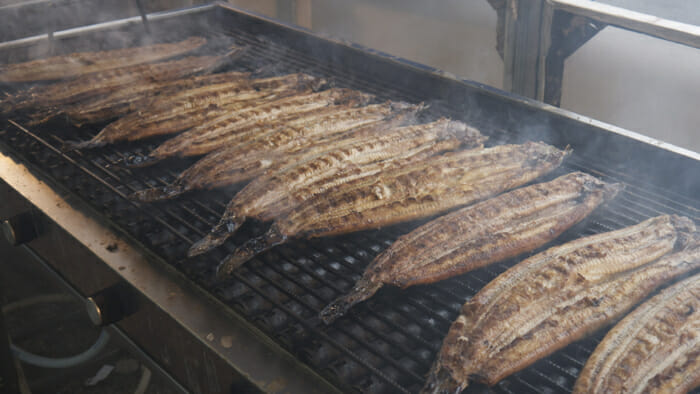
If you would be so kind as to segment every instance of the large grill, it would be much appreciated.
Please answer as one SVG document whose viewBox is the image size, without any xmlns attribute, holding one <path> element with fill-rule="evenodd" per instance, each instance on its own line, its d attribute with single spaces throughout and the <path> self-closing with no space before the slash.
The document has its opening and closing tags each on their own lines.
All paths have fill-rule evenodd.
<svg viewBox="0 0 700 394">
<path fill-rule="evenodd" d="M 121 144 L 88 151 L 61 153 L 65 140 L 87 140 L 104 125 L 77 128 L 60 119 L 30 128 L 20 113 L 2 119 L 1 148 L 31 167 L 51 185 L 81 199 L 100 212 L 106 221 L 157 256 L 156 263 L 169 265 L 185 274 L 191 286 L 201 287 L 341 389 L 373 393 L 418 392 L 448 328 L 463 303 L 479 289 L 518 260 L 506 261 L 439 283 L 402 290 L 387 287 L 329 327 L 321 323 L 316 316 L 323 307 L 352 286 L 372 258 L 420 222 L 338 237 L 296 241 L 269 251 L 235 271 L 231 278 L 219 283 L 213 280 L 214 267 L 238 244 L 265 230 L 265 224 L 249 223 L 218 251 L 191 259 L 185 257 L 188 246 L 205 235 L 217 221 L 234 190 L 195 192 L 169 202 L 141 205 L 126 198 L 133 191 L 168 183 L 193 161 L 171 160 L 151 168 L 131 170 L 122 166 L 124 158 L 146 152 L 155 146 L 154 142 Z M 431 70 L 358 47 L 318 37 L 219 5 L 165 15 L 151 21 L 151 32 L 156 40 L 175 40 L 191 34 L 208 36 L 213 44 L 232 41 L 248 49 L 231 68 L 245 70 L 265 69 L 275 73 L 301 71 L 329 78 L 335 86 L 349 87 L 376 94 L 377 98 L 429 103 L 426 119 L 445 116 L 469 122 L 490 137 L 489 144 L 542 140 L 562 148 L 570 144 L 575 152 L 549 179 L 574 170 L 586 171 L 607 181 L 624 182 L 627 187 L 616 199 L 558 238 L 556 243 L 627 226 L 664 212 L 688 216 L 700 225 L 700 162 L 696 154 L 659 148 L 556 109 L 445 76 Z M 495 392 L 570 392 L 582 366 L 605 332 L 573 344 L 496 385 Z M 68 51 L 104 48 L 116 43 L 136 44 L 144 35 L 143 27 L 136 22 L 56 36 L 56 50 Z M 30 44 L 4 49 L 10 60 L 20 60 L 33 50 Z M 469 391 L 483 391 L 487 388 L 474 384 Z"/>
</svg>

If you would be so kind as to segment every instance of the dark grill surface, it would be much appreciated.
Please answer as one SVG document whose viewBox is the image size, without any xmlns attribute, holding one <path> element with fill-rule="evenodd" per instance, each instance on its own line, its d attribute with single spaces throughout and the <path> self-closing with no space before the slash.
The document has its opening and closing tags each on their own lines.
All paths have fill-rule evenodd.
<svg viewBox="0 0 700 394">
<path fill-rule="evenodd" d="M 172 160 L 147 169 L 130 170 L 120 166 L 125 157 L 149 151 L 156 143 L 119 144 L 95 150 L 62 154 L 60 148 L 65 140 L 89 139 L 104 125 L 77 128 L 60 119 L 37 127 L 25 127 L 26 121 L 19 113 L 3 120 L 0 140 L 23 161 L 30 163 L 48 180 L 85 200 L 110 222 L 267 333 L 292 353 L 344 389 L 354 388 L 369 393 L 418 392 L 452 320 L 456 317 L 462 304 L 487 283 L 518 260 L 507 261 L 432 285 L 419 286 L 405 290 L 385 288 L 370 300 L 353 308 L 349 314 L 329 327 L 324 325 L 315 317 L 323 307 L 352 286 L 368 263 L 398 237 L 421 223 L 414 223 L 339 237 L 296 241 L 274 249 L 249 262 L 224 282 L 213 282 L 214 267 L 236 245 L 265 230 L 265 223 L 246 224 L 234 238 L 217 251 L 190 260 L 185 257 L 188 246 L 205 235 L 217 221 L 234 190 L 192 193 L 172 201 L 141 206 L 126 197 L 134 191 L 168 183 L 193 161 Z M 691 217 L 696 223 L 700 222 L 700 201 L 640 181 L 611 165 L 602 157 L 576 150 L 549 179 L 570 171 L 581 170 L 611 181 L 627 183 L 626 190 L 612 202 L 560 237 L 556 243 L 623 227 L 663 213 L 673 213 Z M 336 86 L 351 87 L 377 94 L 379 98 L 419 102 L 425 99 L 409 85 L 390 86 L 378 80 L 341 71 L 276 42 L 274 37 L 260 37 L 243 28 L 217 29 L 209 25 L 206 32 L 214 37 L 223 34 L 250 48 L 235 65 L 234 69 L 253 70 L 265 65 L 271 73 L 302 71 L 329 77 Z M 493 391 L 519 393 L 570 392 L 582 366 L 605 332 L 599 332 L 591 338 L 575 343 L 498 384 Z M 491 137 L 490 144 L 525 141 L 529 138 L 516 130 L 505 130 L 492 126 L 486 114 L 464 113 L 444 102 L 432 102 L 426 118 L 445 116 L 469 121 Z M 469 392 L 488 391 L 484 386 L 471 385 Z"/>
</svg>

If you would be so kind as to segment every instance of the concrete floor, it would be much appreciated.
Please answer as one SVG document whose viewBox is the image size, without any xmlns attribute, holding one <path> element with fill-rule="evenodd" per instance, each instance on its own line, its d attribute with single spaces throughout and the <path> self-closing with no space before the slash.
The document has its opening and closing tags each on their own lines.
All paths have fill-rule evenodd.
<svg viewBox="0 0 700 394">
<path fill-rule="evenodd" d="M 566 61 L 563 85 L 562 107 L 587 116 L 696 151 L 700 153 L 700 50 L 615 28 L 607 27 Z M 503 63 L 496 51 L 496 14 L 486 0 L 425 2 L 420 0 L 353 0 L 297 0 L 297 16 L 300 9 L 312 14 L 303 18 L 313 30 L 348 40 L 441 69 L 465 78 L 502 88 Z M 648 12 L 689 23 L 700 23 L 700 7 L 692 0 L 604 0 L 612 5 L 634 6 L 641 12 Z M 277 13 L 277 0 L 229 0 L 235 5 L 274 17 L 286 17 Z M 293 15 L 287 21 L 295 22 Z"/>
</svg>

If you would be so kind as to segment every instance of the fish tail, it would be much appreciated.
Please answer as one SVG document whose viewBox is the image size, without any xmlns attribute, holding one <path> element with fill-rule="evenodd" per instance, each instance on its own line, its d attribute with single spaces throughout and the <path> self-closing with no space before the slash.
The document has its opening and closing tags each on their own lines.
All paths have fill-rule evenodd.
<svg viewBox="0 0 700 394">
<path fill-rule="evenodd" d="M 236 218 L 236 216 L 232 216 L 221 220 L 206 236 L 192 245 L 187 253 L 188 257 L 193 257 L 204 253 L 214 248 L 219 246 L 237 230 L 246 218 Z"/>
<path fill-rule="evenodd" d="M 438 359 L 432 367 L 430 371 L 425 385 L 420 393 L 423 394 L 456 394 L 460 393 L 468 387 L 468 381 L 460 382 L 455 381 L 448 369 L 443 368 L 439 360 Z"/>
<path fill-rule="evenodd" d="M 210 71 L 216 70 L 228 65 L 232 64 L 238 59 L 245 53 L 250 49 L 247 45 L 242 47 L 233 45 L 233 46 L 228 47 L 224 53 L 220 55 L 218 55 L 213 63 L 210 67 L 205 68 L 205 70 Z"/>
<path fill-rule="evenodd" d="M 625 188 L 624 184 L 620 183 L 611 183 L 613 184 L 607 183 L 603 188 L 603 192 L 606 200 L 611 200 L 621 191 Z"/>
<path fill-rule="evenodd" d="M 96 148 L 101 147 L 107 144 L 107 142 L 101 139 L 99 135 L 94 138 L 90 140 L 84 141 L 65 141 L 62 147 L 63 152 L 67 152 L 75 150 L 88 149 Z"/>
<path fill-rule="evenodd" d="M 217 268 L 216 275 L 218 279 L 222 279 L 229 275 L 233 270 L 239 267 L 252 258 L 286 241 L 287 237 L 279 232 L 274 224 L 269 231 L 263 235 L 249 240 L 238 248 L 221 262 Z"/>
<path fill-rule="evenodd" d="M 8 93 L 3 91 L 2 93 L 6 95 L 4 98 L 0 98 L 0 113 L 9 113 L 15 110 L 18 105 L 24 101 L 17 97 L 13 96 Z"/>
<path fill-rule="evenodd" d="M 156 187 L 138 191 L 133 193 L 129 197 L 130 199 L 135 200 L 142 202 L 151 202 L 159 200 L 169 199 L 177 196 L 184 193 L 187 190 L 182 185 L 176 184 L 172 184 L 161 187 Z"/>
<path fill-rule="evenodd" d="M 158 162 L 162 159 L 156 156 L 146 155 L 131 155 L 125 159 L 124 162 L 125 165 L 130 168 L 137 168 L 149 166 Z"/>
<path fill-rule="evenodd" d="M 383 286 L 383 283 L 378 281 L 373 281 L 363 278 L 362 277 L 356 284 L 349 293 L 338 298 L 327 306 L 320 312 L 319 316 L 326 324 L 330 324 L 343 315 L 354 305 L 367 299 L 377 292 L 377 290 Z"/>
<path fill-rule="evenodd" d="M 227 61 L 240 57 L 241 55 L 250 50 L 250 46 L 243 46 L 243 47 L 233 45 L 235 46 L 230 46 L 227 50 L 222 56 L 221 54 L 221 58 L 228 58 Z"/>
<path fill-rule="evenodd" d="M 32 114 L 28 123 L 29 126 L 33 126 L 38 125 L 44 123 L 61 114 L 62 112 L 61 110 L 53 109 L 49 109 L 41 111 Z"/>
</svg>

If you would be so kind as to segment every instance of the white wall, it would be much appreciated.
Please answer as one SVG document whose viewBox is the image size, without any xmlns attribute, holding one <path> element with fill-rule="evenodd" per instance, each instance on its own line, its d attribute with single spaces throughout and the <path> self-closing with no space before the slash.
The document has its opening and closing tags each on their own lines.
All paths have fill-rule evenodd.
<svg viewBox="0 0 700 394">
<path fill-rule="evenodd" d="M 397 1 L 376 2 L 317 0 L 312 9 L 313 30 L 341 37 L 369 47 L 374 48 L 496 87 L 503 87 L 503 63 L 496 49 L 496 14 L 485 0 L 456 2 L 448 1 L 407 1 L 401 6 L 396 6 Z M 427 3 L 431 9 L 424 9 Z"/>
<path fill-rule="evenodd" d="M 561 106 L 579 113 L 700 152 L 700 50 L 620 29 L 607 27 L 569 58 L 565 65 Z"/>
</svg>

